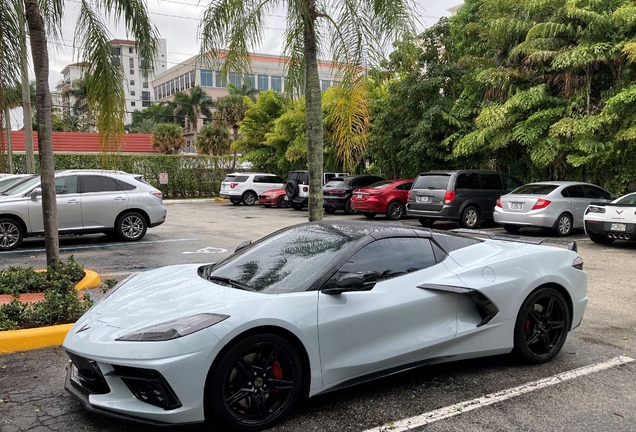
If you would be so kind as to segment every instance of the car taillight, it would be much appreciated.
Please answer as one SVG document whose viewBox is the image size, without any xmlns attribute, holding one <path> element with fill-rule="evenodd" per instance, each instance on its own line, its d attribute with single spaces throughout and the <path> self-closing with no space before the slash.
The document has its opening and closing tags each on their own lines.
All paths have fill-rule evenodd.
<svg viewBox="0 0 636 432">
<path fill-rule="evenodd" d="M 303 186 L 303 192 L 308 192 L 308 186 Z"/>
<path fill-rule="evenodd" d="M 496 202 L 496 207 L 502 208 L 501 200 L 499 197 Z"/>
<path fill-rule="evenodd" d="M 159 191 L 151 191 L 150 194 L 156 197 L 161 198 L 162 198 L 162 193 Z"/>
<path fill-rule="evenodd" d="M 329 193 L 331 195 L 345 195 L 346 193 L 346 191 L 345 190 L 335 189 L 331 189 Z"/>
<path fill-rule="evenodd" d="M 446 191 L 444 199 L 444 204 L 449 204 L 453 202 L 455 197 L 455 192 L 453 191 Z"/>
<path fill-rule="evenodd" d="M 230 188 L 233 189 L 237 186 L 238 186 L 239 183 L 230 183 Z"/>
<path fill-rule="evenodd" d="M 543 209 L 550 205 L 552 201 L 541 198 L 539 198 L 533 207 L 532 210 Z"/>
</svg>

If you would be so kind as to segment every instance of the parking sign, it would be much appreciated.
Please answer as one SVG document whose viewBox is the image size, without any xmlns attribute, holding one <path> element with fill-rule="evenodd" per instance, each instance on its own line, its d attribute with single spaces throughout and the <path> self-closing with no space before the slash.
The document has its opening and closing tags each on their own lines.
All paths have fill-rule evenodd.
<svg viewBox="0 0 636 432">
<path fill-rule="evenodd" d="M 168 182 L 168 173 L 164 172 L 163 172 L 159 174 L 159 183 L 162 184 L 167 184 Z"/>
</svg>

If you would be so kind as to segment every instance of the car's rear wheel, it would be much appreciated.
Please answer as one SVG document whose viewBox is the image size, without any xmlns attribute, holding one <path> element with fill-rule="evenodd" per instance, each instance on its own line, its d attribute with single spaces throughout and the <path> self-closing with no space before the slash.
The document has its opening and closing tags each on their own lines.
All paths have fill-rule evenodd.
<svg viewBox="0 0 636 432">
<path fill-rule="evenodd" d="M 295 210 L 302 210 L 303 207 L 302 204 L 298 204 L 293 202 L 290 202 L 291 207 Z"/>
<path fill-rule="evenodd" d="M 435 222 L 435 218 L 431 218 L 419 217 L 418 220 L 420 224 L 424 227 L 432 227 Z"/>
<path fill-rule="evenodd" d="M 367 212 L 363 213 L 366 218 L 371 219 L 375 218 L 376 214 L 377 213 L 370 212 Z"/>
<path fill-rule="evenodd" d="M 555 227 L 555 231 L 558 236 L 567 236 L 571 233 L 572 229 L 572 217 L 566 213 L 562 213 L 557 219 Z"/>
<path fill-rule="evenodd" d="M 118 220 L 116 224 L 116 232 L 119 238 L 126 241 L 137 241 L 144 237 L 147 230 L 147 222 L 143 215 L 136 212 L 129 212 L 122 215 Z"/>
<path fill-rule="evenodd" d="M 18 247 L 23 242 L 24 234 L 21 224 L 12 219 L 8 218 L 2 218 L 0 221 L 0 251 L 9 251 Z"/>
<path fill-rule="evenodd" d="M 277 201 L 277 207 L 280 208 L 284 208 L 288 207 L 289 203 L 289 201 L 285 195 L 281 196 L 280 196 Z"/>
<path fill-rule="evenodd" d="M 300 356 L 292 344 L 282 337 L 272 334 L 257 334 L 242 339 L 226 352 L 214 366 L 208 381 L 206 404 L 210 414 L 226 427 L 238 431 L 259 431 L 272 427 L 283 419 L 293 407 L 302 391 L 302 364 Z"/>
<path fill-rule="evenodd" d="M 240 205 L 241 203 L 241 199 L 235 199 L 231 198 L 230 200 L 233 205 Z"/>
<path fill-rule="evenodd" d="M 405 209 L 401 202 L 393 202 L 387 207 L 386 217 L 391 220 L 399 220 L 403 218 L 405 213 Z"/>
<path fill-rule="evenodd" d="M 344 209 L 344 213 L 348 215 L 358 214 L 358 211 L 353 209 L 352 206 L 351 202 L 351 198 L 350 198 L 345 202 Z"/>
<path fill-rule="evenodd" d="M 506 224 L 507 225 L 503 225 L 504 230 L 510 233 L 516 233 L 520 230 L 520 226 L 516 225 L 512 225 Z"/>
<path fill-rule="evenodd" d="M 247 206 L 250 206 L 254 204 L 257 200 L 257 196 L 254 192 L 250 191 L 246 191 L 242 196 L 242 203 Z"/>
<path fill-rule="evenodd" d="M 612 244 L 615 240 L 614 238 L 610 238 L 606 235 L 590 235 L 590 239 L 594 242 L 600 244 Z"/>
<path fill-rule="evenodd" d="M 541 288 L 530 295 L 522 305 L 515 324 L 514 337 L 514 354 L 524 362 L 532 364 L 538 364 L 548 362 L 560 351 L 566 340 L 570 319 L 570 312 L 566 301 L 560 292 L 552 287 Z"/>
<path fill-rule="evenodd" d="M 475 206 L 469 206 L 463 211 L 462 216 L 460 220 L 460 224 L 463 228 L 472 229 L 477 228 L 479 221 L 479 212 Z"/>
</svg>

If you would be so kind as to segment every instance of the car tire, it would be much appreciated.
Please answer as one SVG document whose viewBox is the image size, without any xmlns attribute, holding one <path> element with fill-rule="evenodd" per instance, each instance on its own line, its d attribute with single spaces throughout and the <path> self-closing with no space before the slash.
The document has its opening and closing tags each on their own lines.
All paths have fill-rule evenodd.
<svg viewBox="0 0 636 432">
<path fill-rule="evenodd" d="M 255 334 L 241 339 L 222 354 L 212 367 L 208 376 L 206 392 L 206 420 L 210 421 L 208 414 L 230 430 L 244 432 L 254 432 L 269 428 L 280 422 L 292 409 L 302 392 L 303 386 L 302 360 L 294 346 L 283 337 L 273 334 Z"/>
<path fill-rule="evenodd" d="M 513 225 L 505 224 L 507 225 L 503 225 L 504 230 L 510 233 L 517 233 L 520 229 L 521 227 L 517 225 Z"/>
<path fill-rule="evenodd" d="M 562 213 L 557 219 L 555 225 L 554 230 L 557 236 L 561 236 L 562 237 L 567 236 L 571 233 L 572 229 L 572 217 L 567 213 Z"/>
<path fill-rule="evenodd" d="M 351 198 L 350 198 L 345 202 L 344 209 L 344 213 L 347 215 L 353 215 L 358 213 L 358 211 L 353 209 L 351 203 Z"/>
<path fill-rule="evenodd" d="M 127 212 L 120 216 L 117 221 L 115 229 L 118 237 L 125 241 L 137 241 L 144 237 L 147 230 L 147 222 L 144 216 L 136 212 Z"/>
<path fill-rule="evenodd" d="M 612 244 L 615 240 L 614 238 L 610 238 L 606 235 L 589 235 L 590 239 L 595 243 L 602 244 Z"/>
<path fill-rule="evenodd" d="M 298 204 L 293 202 L 290 202 L 291 207 L 295 210 L 302 210 L 303 206 L 302 204 Z"/>
<path fill-rule="evenodd" d="M 298 196 L 299 192 L 299 186 L 297 181 L 295 180 L 289 180 L 285 185 L 285 190 L 289 200 L 292 200 Z"/>
<path fill-rule="evenodd" d="M 231 203 L 234 205 L 240 205 L 241 203 L 241 199 L 230 199 Z"/>
<path fill-rule="evenodd" d="M 392 220 L 399 220 L 403 218 L 405 214 L 405 209 L 402 203 L 396 201 L 389 204 L 386 214 L 387 219 Z"/>
<path fill-rule="evenodd" d="M 366 218 L 371 219 L 375 218 L 376 214 L 377 213 L 371 212 L 366 212 L 362 214 L 366 217 Z"/>
<path fill-rule="evenodd" d="M 13 219 L 9 218 L 0 218 L 0 251 L 9 251 L 15 249 L 21 244 L 24 238 L 24 231 L 20 223 Z"/>
<path fill-rule="evenodd" d="M 522 361 L 529 364 L 541 364 L 549 361 L 558 354 L 565 342 L 570 324 L 570 311 L 567 303 L 562 294 L 554 288 L 544 287 L 535 291 L 526 299 L 521 307 L 515 324 L 513 353 Z"/>
<path fill-rule="evenodd" d="M 277 201 L 277 207 L 280 208 L 285 208 L 289 206 L 289 200 L 285 198 L 287 197 L 285 196 L 280 196 Z"/>
<path fill-rule="evenodd" d="M 431 218 L 420 217 L 419 216 L 418 221 L 423 227 L 427 227 L 428 228 L 432 227 L 436 220 L 437 219 Z"/>
<path fill-rule="evenodd" d="M 335 213 L 336 209 L 336 208 L 332 206 L 328 206 L 324 208 L 324 210 L 325 212 L 331 214 Z"/>
<path fill-rule="evenodd" d="M 246 206 L 250 206 L 254 205 L 257 200 L 257 196 L 254 192 L 250 191 L 246 191 L 242 196 L 241 202 Z"/>
<path fill-rule="evenodd" d="M 476 229 L 479 224 L 479 212 L 477 208 L 473 206 L 469 206 L 464 209 L 460 220 L 460 224 L 463 228 L 470 229 Z"/>
</svg>

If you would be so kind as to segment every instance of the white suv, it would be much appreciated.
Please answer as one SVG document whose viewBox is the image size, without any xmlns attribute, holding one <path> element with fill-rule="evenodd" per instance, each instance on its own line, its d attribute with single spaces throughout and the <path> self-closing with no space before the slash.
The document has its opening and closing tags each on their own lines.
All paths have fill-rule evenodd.
<svg viewBox="0 0 636 432">
<path fill-rule="evenodd" d="M 245 205 L 250 206 L 257 202 L 258 195 L 268 190 L 283 188 L 286 182 L 281 178 L 273 174 L 263 173 L 236 173 L 228 174 L 221 184 L 220 196 L 224 198 L 229 198 L 234 205 L 238 205 L 242 203 Z"/>
</svg>

